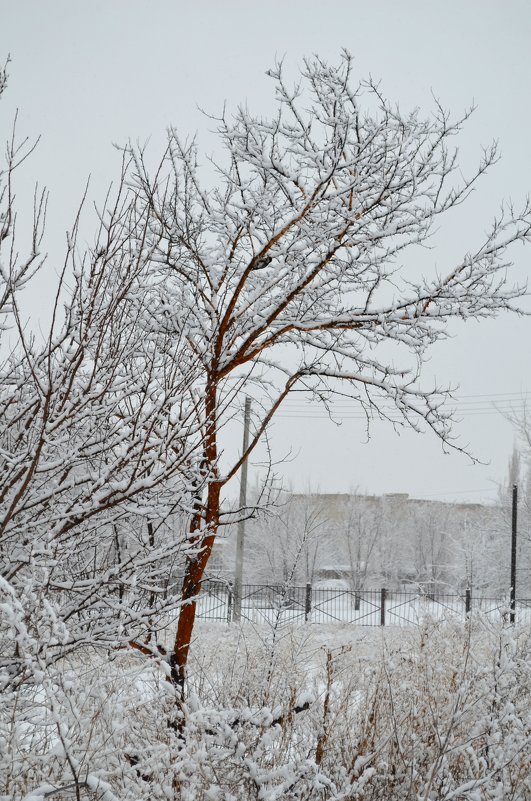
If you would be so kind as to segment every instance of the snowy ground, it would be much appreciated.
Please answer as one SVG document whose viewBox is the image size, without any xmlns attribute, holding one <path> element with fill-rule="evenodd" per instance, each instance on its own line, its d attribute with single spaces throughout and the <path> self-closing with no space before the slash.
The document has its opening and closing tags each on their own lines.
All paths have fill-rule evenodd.
<svg viewBox="0 0 531 801">
<path fill-rule="evenodd" d="M 343 623 L 319 624 L 228 623 L 199 621 L 193 634 L 183 736 L 167 723 L 175 705 L 164 671 L 138 651 L 118 651 L 114 657 L 90 651 L 84 663 L 77 657 L 38 692 L 26 696 L 27 712 L 17 706 L 16 714 L 3 717 L 13 754 L 7 766 L 8 792 L 0 801 L 44 801 L 49 787 L 71 785 L 71 763 L 83 781 L 81 801 L 289 801 L 403 801 L 411 799 L 450 801 L 527 801 L 531 798 L 531 668 L 529 627 L 503 625 L 499 618 L 473 613 L 466 621 L 425 619 L 418 626 L 362 626 Z M 176 621 L 168 619 L 166 628 L 159 631 L 160 641 L 170 646 Z"/>
</svg>

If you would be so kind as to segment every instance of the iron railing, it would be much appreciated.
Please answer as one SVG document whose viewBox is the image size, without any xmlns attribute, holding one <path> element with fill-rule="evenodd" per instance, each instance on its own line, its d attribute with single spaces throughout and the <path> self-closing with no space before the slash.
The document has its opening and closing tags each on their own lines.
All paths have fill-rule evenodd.
<svg viewBox="0 0 531 801">
<path fill-rule="evenodd" d="M 271 583 L 267 584 L 245 584 L 242 588 L 241 618 L 256 624 L 313 623 L 344 623 L 371 626 L 389 625 L 396 626 L 410 626 L 419 624 L 425 619 L 465 619 L 468 614 L 475 611 L 490 615 L 509 615 L 509 598 L 494 598 L 476 597 L 468 590 L 461 594 L 447 594 L 418 591 L 396 591 L 383 588 L 375 590 L 352 590 L 341 587 L 295 586 Z M 202 620 L 232 622 L 233 594 L 231 582 L 215 579 L 207 579 L 202 582 L 202 588 L 197 600 L 197 618 Z M 531 599 L 518 599 L 516 603 L 516 618 L 518 622 L 531 622 Z"/>
</svg>

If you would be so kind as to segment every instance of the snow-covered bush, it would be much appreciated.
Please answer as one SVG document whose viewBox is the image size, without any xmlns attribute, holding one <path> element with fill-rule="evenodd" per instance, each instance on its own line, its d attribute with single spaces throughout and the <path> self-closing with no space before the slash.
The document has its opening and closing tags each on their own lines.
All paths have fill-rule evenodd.
<svg viewBox="0 0 531 801">
<path fill-rule="evenodd" d="M 491 624 L 477 617 L 469 625 L 429 622 L 415 630 L 310 627 L 286 628 L 271 650 L 270 628 L 248 629 L 210 625 L 200 629 L 191 666 L 189 695 L 182 719 L 178 718 L 164 660 L 147 663 L 139 653 L 119 651 L 109 660 L 92 651 L 65 660 L 54 681 L 43 676 L 40 686 L 26 689 L 19 699 L 22 709 L 16 721 L 2 714 L 2 753 L 12 755 L 1 767 L 7 782 L 2 801 L 44 798 L 46 790 L 78 784 L 81 799 L 133 801 L 288 799 L 414 800 L 525 801 L 531 791 L 528 767 L 531 754 L 531 686 L 530 637 L 527 631 Z"/>
</svg>

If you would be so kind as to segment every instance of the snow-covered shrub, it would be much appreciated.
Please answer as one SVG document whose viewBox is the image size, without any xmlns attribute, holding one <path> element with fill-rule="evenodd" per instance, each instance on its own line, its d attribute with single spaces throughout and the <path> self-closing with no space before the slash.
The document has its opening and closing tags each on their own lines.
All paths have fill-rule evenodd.
<svg viewBox="0 0 531 801">
<path fill-rule="evenodd" d="M 20 693 L 17 720 L 0 712 L 1 726 L 2 777 L 6 783 L 2 801 L 44 798 L 51 789 L 78 785 L 81 799 L 133 801 L 248 801 L 252 799 L 315 799 L 460 801 L 526 801 L 530 793 L 531 676 L 529 632 L 487 623 L 478 617 L 468 625 L 430 622 L 415 630 L 308 627 L 286 629 L 271 651 L 270 630 L 210 625 L 200 628 L 192 659 L 186 706 L 179 713 L 164 658 L 147 662 L 137 651 L 116 651 L 110 660 L 91 650 L 64 661 L 53 679 L 43 675 L 41 684 Z"/>
</svg>

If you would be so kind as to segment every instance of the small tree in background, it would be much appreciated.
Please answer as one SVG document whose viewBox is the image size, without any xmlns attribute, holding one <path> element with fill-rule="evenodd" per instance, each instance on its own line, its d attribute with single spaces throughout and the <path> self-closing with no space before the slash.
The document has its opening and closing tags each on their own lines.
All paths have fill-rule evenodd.
<svg viewBox="0 0 531 801">
<path fill-rule="evenodd" d="M 294 495 L 283 490 L 270 498 L 275 510 L 264 515 L 258 515 L 251 521 L 246 534 L 247 547 L 246 570 L 249 581 L 261 583 L 285 583 L 291 576 L 293 583 L 300 585 L 315 581 L 315 574 L 334 547 L 331 524 L 324 508 L 318 497 Z"/>
<path fill-rule="evenodd" d="M 417 430 L 428 427 L 446 444 L 451 440 L 451 418 L 443 405 L 448 393 L 420 384 L 420 367 L 428 347 L 445 337 L 450 320 L 491 317 L 511 308 L 522 290 L 505 283 L 511 245 L 530 239 L 531 209 L 527 203 L 520 213 L 506 206 L 483 239 L 443 272 L 429 266 L 419 278 L 406 267 L 408 250 L 427 243 L 444 214 L 464 203 L 477 181 L 497 159 L 496 146 L 485 150 L 475 174 L 463 179 L 452 143 L 470 114 L 454 120 L 438 103 L 427 119 L 416 111 L 405 115 L 370 81 L 352 84 L 352 58 L 345 53 L 336 67 L 317 58 L 305 61 L 299 85 L 290 88 L 279 63 L 269 74 L 274 83 L 279 110 L 272 119 L 254 115 L 242 106 L 232 119 L 224 114 L 217 122 L 222 156 L 214 165 L 218 175 L 212 189 L 201 184 L 196 143 L 185 144 L 172 129 L 163 161 L 152 177 L 141 152 L 137 152 L 134 185 L 149 211 L 153 274 L 167 277 L 158 305 L 166 330 L 181 331 L 182 309 L 186 310 L 186 337 L 201 369 L 204 493 L 198 493 L 189 536 L 197 551 L 188 558 L 182 589 L 182 606 L 171 659 L 173 682 L 183 687 L 196 607 L 195 601 L 220 523 L 222 490 L 241 466 L 241 458 L 228 465 L 220 465 L 219 432 L 240 406 L 241 389 L 257 395 L 264 406 L 244 459 L 252 450 L 287 394 L 301 390 L 325 404 L 338 393 L 364 409 L 368 424 L 374 415 Z"/>
<path fill-rule="evenodd" d="M 507 415 L 507 419 L 512 423 L 517 440 L 509 461 L 505 485 L 500 487 L 500 512 L 498 522 L 498 536 L 502 558 L 498 565 L 498 569 L 502 568 L 501 586 L 506 592 L 510 584 L 510 538 L 512 522 L 513 485 L 518 486 L 517 504 L 517 543 L 516 566 L 516 590 L 518 598 L 529 598 L 531 594 L 531 419 L 527 399 L 523 399 L 520 410 Z"/>
</svg>

